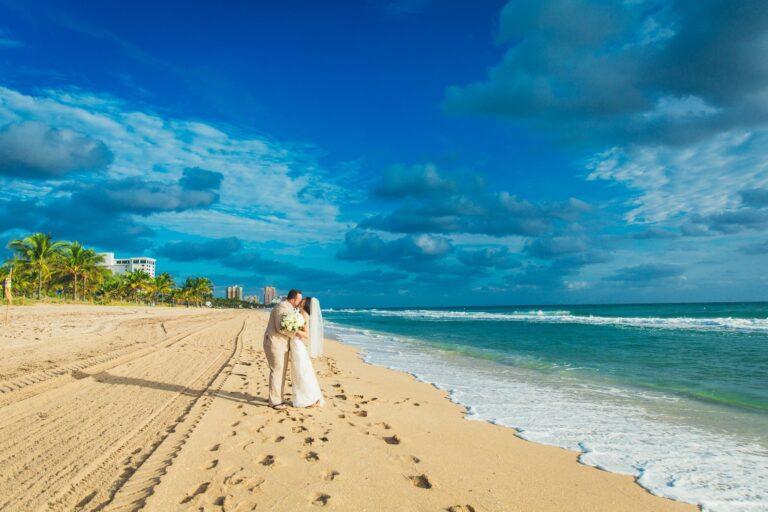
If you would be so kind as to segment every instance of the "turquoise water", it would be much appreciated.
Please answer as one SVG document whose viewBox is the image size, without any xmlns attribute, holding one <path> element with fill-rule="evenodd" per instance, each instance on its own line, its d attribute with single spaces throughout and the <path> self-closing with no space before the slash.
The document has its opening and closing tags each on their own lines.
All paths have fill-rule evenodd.
<svg viewBox="0 0 768 512">
<path fill-rule="evenodd" d="M 731 304 L 665 304 L 543 307 L 537 306 L 399 309 L 329 309 L 325 318 L 337 325 L 340 338 L 365 348 L 372 362 L 409 371 L 452 392 L 454 399 L 468 406 L 478 417 L 521 429 L 525 437 L 582 451 L 584 463 L 633 474 L 652 492 L 696 503 L 713 510 L 768 510 L 768 303 Z M 493 387 L 497 392 L 482 393 L 463 383 L 472 381 L 474 387 Z M 643 438 L 644 446 L 637 447 L 637 439 Z"/>
<path fill-rule="evenodd" d="M 335 312 L 328 313 L 329 320 L 355 326 L 414 337 L 479 357 L 489 357 L 502 363 L 546 370 L 578 369 L 586 378 L 602 379 L 674 393 L 757 411 L 768 411 L 768 303 L 749 304 L 622 305 L 614 306 L 502 307 L 422 310 L 425 314 L 407 314 L 410 310 L 388 310 L 390 314 Z M 653 327 L 651 322 L 636 326 L 603 320 L 604 318 L 621 320 L 630 319 L 659 319 Z M 440 313 L 467 312 L 465 317 L 445 317 Z M 480 313 L 487 313 L 511 316 L 489 319 Z M 755 324 L 738 322 L 738 319 L 760 320 Z M 702 320 L 692 327 L 690 319 Z"/>
</svg>

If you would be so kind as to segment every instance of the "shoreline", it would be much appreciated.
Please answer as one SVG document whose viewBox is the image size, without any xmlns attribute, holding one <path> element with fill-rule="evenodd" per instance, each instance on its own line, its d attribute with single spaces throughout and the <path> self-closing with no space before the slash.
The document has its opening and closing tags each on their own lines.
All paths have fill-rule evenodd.
<svg viewBox="0 0 768 512">
<path fill-rule="evenodd" d="M 768 476 L 766 453 L 768 417 L 748 408 L 737 410 L 711 401 L 694 399 L 680 391 L 710 390 L 712 395 L 730 398 L 751 397 L 764 403 L 764 373 L 759 369 L 764 358 L 764 335 L 697 330 L 623 329 L 618 327 L 547 324 L 541 325 L 536 319 L 496 324 L 486 321 L 486 310 L 466 317 L 456 312 L 405 310 L 391 314 L 377 310 L 352 310 L 326 315 L 337 327 L 330 332 L 349 344 L 363 349 L 367 362 L 406 372 L 450 392 L 450 399 L 467 407 L 470 419 L 480 419 L 519 430 L 520 438 L 577 452 L 581 463 L 632 477 L 650 493 L 715 511 L 762 509 L 766 503 L 765 486 Z M 604 315 L 642 319 L 652 316 L 695 316 L 696 310 L 642 309 L 638 310 L 560 311 L 556 314 Z M 745 318 L 759 318 L 764 310 L 733 310 Z M 530 316 L 517 310 L 493 312 L 506 317 Z M 741 366 L 734 365 L 742 353 L 755 355 Z M 722 310 L 711 309 L 709 316 L 721 316 Z"/>
<path fill-rule="evenodd" d="M 475 422 L 503 429 L 508 431 L 521 441 L 540 447 L 552 448 L 572 454 L 577 465 L 604 473 L 629 479 L 638 487 L 647 494 L 659 499 L 690 507 L 694 510 L 702 510 L 701 504 L 692 503 L 656 494 L 652 490 L 645 487 L 639 480 L 639 476 L 612 471 L 597 465 L 592 465 L 580 460 L 582 455 L 586 453 L 566 448 L 553 444 L 544 443 L 524 437 L 522 431 L 515 427 L 502 424 L 495 421 L 479 417 L 474 417 L 470 407 L 457 399 L 450 390 L 445 389 L 437 384 L 424 379 L 414 372 L 388 366 L 369 361 L 364 347 L 355 346 L 335 338 L 326 338 L 326 340 L 339 345 L 347 350 L 352 350 L 363 365 L 370 366 L 403 375 L 412 380 L 413 384 L 424 385 L 439 393 L 442 399 L 458 409 L 462 416 L 462 419 L 468 422 Z M 338 324 L 346 328 L 350 327 Z"/>
<path fill-rule="evenodd" d="M 267 366 L 261 344 L 266 320 L 265 311 L 128 308 L 94 308 L 87 306 L 23 307 L 14 311 L 13 326 L 0 340 L 0 410 L 0 430 L 5 448 L 0 468 L 0 508 L 68 510 L 299 510 L 320 507 L 327 510 L 500 511 L 693 511 L 697 507 L 655 496 L 636 484 L 631 476 L 611 473 L 579 463 L 576 452 L 524 440 L 513 429 L 483 421 L 467 421 L 466 408 L 451 401 L 447 392 L 407 374 L 365 362 L 358 348 L 328 339 L 325 356 L 315 364 L 326 401 L 325 407 L 276 411 L 266 406 Z"/>
</svg>

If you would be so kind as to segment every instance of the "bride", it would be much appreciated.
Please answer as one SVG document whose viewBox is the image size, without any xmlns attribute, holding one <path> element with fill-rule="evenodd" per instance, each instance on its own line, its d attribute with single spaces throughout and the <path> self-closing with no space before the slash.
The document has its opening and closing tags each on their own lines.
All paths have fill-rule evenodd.
<svg viewBox="0 0 768 512">
<path fill-rule="evenodd" d="M 310 354 L 315 358 L 322 355 L 323 343 L 323 332 L 322 315 L 318 299 L 311 297 L 307 297 L 301 301 L 298 308 L 305 320 L 303 328 L 290 340 L 290 349 L 292 370 L 293 392 L 293 407 L 310 407 L 314 405 L 323 405 L 324 402 L 318 381 L 310 358 Z M 308 352 L 303 339 L 309 342 L 310 352 Z"/>
</svg>

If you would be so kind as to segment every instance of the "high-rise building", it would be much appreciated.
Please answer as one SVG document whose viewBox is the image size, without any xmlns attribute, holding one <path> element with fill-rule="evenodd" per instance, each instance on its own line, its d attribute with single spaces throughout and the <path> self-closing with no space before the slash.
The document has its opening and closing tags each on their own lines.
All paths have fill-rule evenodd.
<svg viewBox="0 0 768 512">
<path fill-rule="evenodd" d="M 234 299 L 242 301 L 243 299 L 243 288 L 238 285 L 235 285 L 227 287 L 226 296 L 227 299 Z"/>
<path fill-rule="evenodd" d="M 272 286 L 265 286 L 263 292 L 263 304 L 268 305 L 273 304 L 277 298 L 276 289 Z"/>
<path fill-rule="evenodd" d="M 98 265 L 108 268 L 114 274 L 122 274 L 139 270 L 146 272 L 153 279 L 156 273 L 156 260 L 148 257 L 136 257 L 116 259 L 114 253 L 98 253 L 104 260 Z"/>
</svg>

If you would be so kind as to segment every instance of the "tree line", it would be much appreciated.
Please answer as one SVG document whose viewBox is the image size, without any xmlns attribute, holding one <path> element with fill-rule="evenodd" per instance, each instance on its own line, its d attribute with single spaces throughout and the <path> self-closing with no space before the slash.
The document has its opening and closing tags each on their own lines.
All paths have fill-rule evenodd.
<svg viewBox="0 0 768 512">
<path fill-rule="evenodd" d="M 40 299 L 63 296 L 72 300 L 105 303 L 120 301 L 143 303 L 194 304 L 199 305 L 212 298 L 213 286 L 210 280 L 204 277 L 189 277 L 178 287 L 169 273 L 162 273 L 153 278 L 147 272 L 140 270 L 118 274 L 103 266 L 103 257 L 94 250 L 77 242 L 55 241 L 49 234 L 35 233 L 23 238 L 10 241 L 8 248 L 14 254 L 0 266 L 0 284 L 13 269 L 12 282 L 13 295 Z"/>
</svg>

